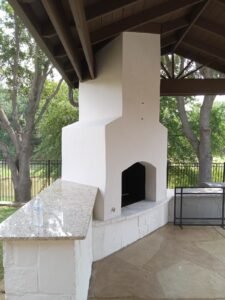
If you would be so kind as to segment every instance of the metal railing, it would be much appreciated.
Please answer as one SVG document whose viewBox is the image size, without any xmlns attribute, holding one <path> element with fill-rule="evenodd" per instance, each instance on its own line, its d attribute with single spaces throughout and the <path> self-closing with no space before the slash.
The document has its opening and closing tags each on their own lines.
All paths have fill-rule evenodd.
<svg viewBox="0 0 225 300">
<path fill-rule="evenodd" d="M 30 166 L 31 177 L 32 183 L 32 197 L 39 193 L 43 189 L 48 186 L 54 181 L 61 176 L 61 160 L 32 160 Z M 177 186 L 187 187 L 194 186 L 198 185 L 199 163 L 168 163 L 167 168 L 167 188 L 174 188 Z M 0 201 L 14 201 L 14 192 L 13 185 L 11 177 L 11 173 L 6 161 L 0 159 Z M 217 182 L 225 182 L 225 163 L 212 163 L 212 181 Z"/>
<path fill-rule="evenodd" d="M 49 185 L 54 181 L 61 176 L 61 161 L 57 160 L 32 160 L 30 164 L 30 171 L 32 183 L 32 189 L 31 191 L 32 197 L 38 194 L 42 190 Z M 0 160 L 0 201 L 13 202 L 15 199 L 12 179 L 10 170 L 5 160 Z"/>
<path fill-rule="evenodd" d="M 181 187 L 175 187 L 174 194 L 174 225 L 178 225 L 182 228 L 183 225 L 197 225 L 216 226 L 220 225 L 224 230 L 224 224 L 225 192 L 225 188 L 223 184 L 214 186 L 197 188 L 195 187 L 187 187 L 189 188 Z M 206 198 L 209 197 L 210 201 L 206 205 Z M 187 205 L 190 200 L 193 201 Z M 211 204 L 211 207 L 208 207 L 209 203 Z M 217 199 L 221 203 L 216 202 Z M 204 201 L 201 201 L 201 196 Z M 192 208 L 190 211 L 190 206 Z M 213 208 L 216 206 L 216 209 Z"/>
<path fill-rule="evenodd" d="M 199 164 L 197 163 L 168 163 L 167 166 L 167 187 L 170 188 L 174 188 L 177 186 L 187 187 L 194 186 L 198 186 L 199 168 Z M 212 181 L 215 182 L 224 182 L 225 180 L 225 163 L 213 163 L 212 166 Z"/>
</svg>

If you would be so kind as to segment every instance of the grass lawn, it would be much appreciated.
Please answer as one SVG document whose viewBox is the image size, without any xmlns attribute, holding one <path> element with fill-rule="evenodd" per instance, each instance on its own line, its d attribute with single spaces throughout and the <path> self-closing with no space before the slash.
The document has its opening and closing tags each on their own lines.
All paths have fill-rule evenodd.
<svg viewBox="0 0 225 300">
<path fill-rule="evenodd" d="M 14 213 L 17 209 L 18 208 L 10 207 L 2 206 L 4 207 L 0 207 L 0 223 L 4 220 L 9 216 Z M 0 280 L 2 280 L 4 276 L 3 263 L 3 255 L 2 242 L 0 242 Z"/>
</svg>

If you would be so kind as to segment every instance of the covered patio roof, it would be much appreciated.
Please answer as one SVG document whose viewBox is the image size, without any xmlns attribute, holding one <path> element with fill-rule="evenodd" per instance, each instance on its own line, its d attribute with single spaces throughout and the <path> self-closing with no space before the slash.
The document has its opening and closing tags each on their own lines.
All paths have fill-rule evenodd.
<svg viewBox="0 0 225 300">
<path fill-rule="evenodd" d="M 22 18 L 25 24 L 67 82 L 71 87 L 78 87 L 79 81 L 95 77 L 95 53 L 112 39 L 124 31 L 131 31 L 149 33 L 157 33 L 161 35 L 161 54 L 175 53 L 219 71 L 225 74 L 225 0 L 116 0 L 110 1 L 99 0 L 8 0 Z M 221 80 L 221 87 L 225 86 Z"/>
</svg>

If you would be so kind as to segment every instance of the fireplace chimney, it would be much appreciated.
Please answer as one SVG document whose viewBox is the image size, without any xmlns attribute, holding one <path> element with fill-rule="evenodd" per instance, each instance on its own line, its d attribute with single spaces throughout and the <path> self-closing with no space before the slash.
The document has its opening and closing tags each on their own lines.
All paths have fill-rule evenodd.
<svg viewBox="0 0 225 300">
<path fill-rule="evenodd" d="M 62 154 L 63 166 L 62 175 L 63 179 L 99 187 L 99 192 L 95 207 L 95 217 L 103 221 L 120 215 L 122 203 L 122 178 L 127 169 L 138 163 L 144 168 L 144 200 L 159 201 L 166 197 L 166 172 L 167 150 L 167 130 L 159 123 L 160 93 L 160 35 L 126 32 L 105 46 L 97 55 L 97 79 L 80 83 L 79 91 L 80 117 L 79 121 L 64 128 L 63 133 Z"/>
</svg>

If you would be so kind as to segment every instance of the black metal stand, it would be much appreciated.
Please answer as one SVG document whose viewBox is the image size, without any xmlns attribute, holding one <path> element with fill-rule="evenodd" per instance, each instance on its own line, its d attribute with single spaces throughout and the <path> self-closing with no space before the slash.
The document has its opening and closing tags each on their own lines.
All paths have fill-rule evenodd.
<svg viewBox="0 0 225 300">
<path fill-rule="evenodd" d="M 197 187 L 199 188 L 193 187 L 175 187 L 174 200 L 174 225 L 179 225 L 181 229 L 182 227 L 183 229 L 183 225 L 190 226 L 219 226 L 219 225 L 224 229 L 225 229 L 224 220 L 225 198 L 225 187 L 220 187 L 219 189 L 217 185 L 216 187 L 210 187 L 209 190 L 218 189 L 214 192 L 202 192 L 198 191 L 201 189 L 205 189 L 207 188 Z M 185 195 L 211 195 L 221 195 L 222 197 L 221 217 L 197 217 L 199 218 L 193 217 L 183 217 L 184 213 L 183 208 L 183 203 L 185 199 Z M 211 223 L 198 223 L 197 221 L 215 221 L 217 220 L 221 222 L 214 223 L 210 222 Z M 178 198 L 180 201 L 180 205 L 178 208 Z M 197 222 L 190 223 L 192 222 L 186 222 L 184 221 L 195 221 Z M 179 216 L 177 216 L 177 208 L 179 211 Z"/>
</svg>

